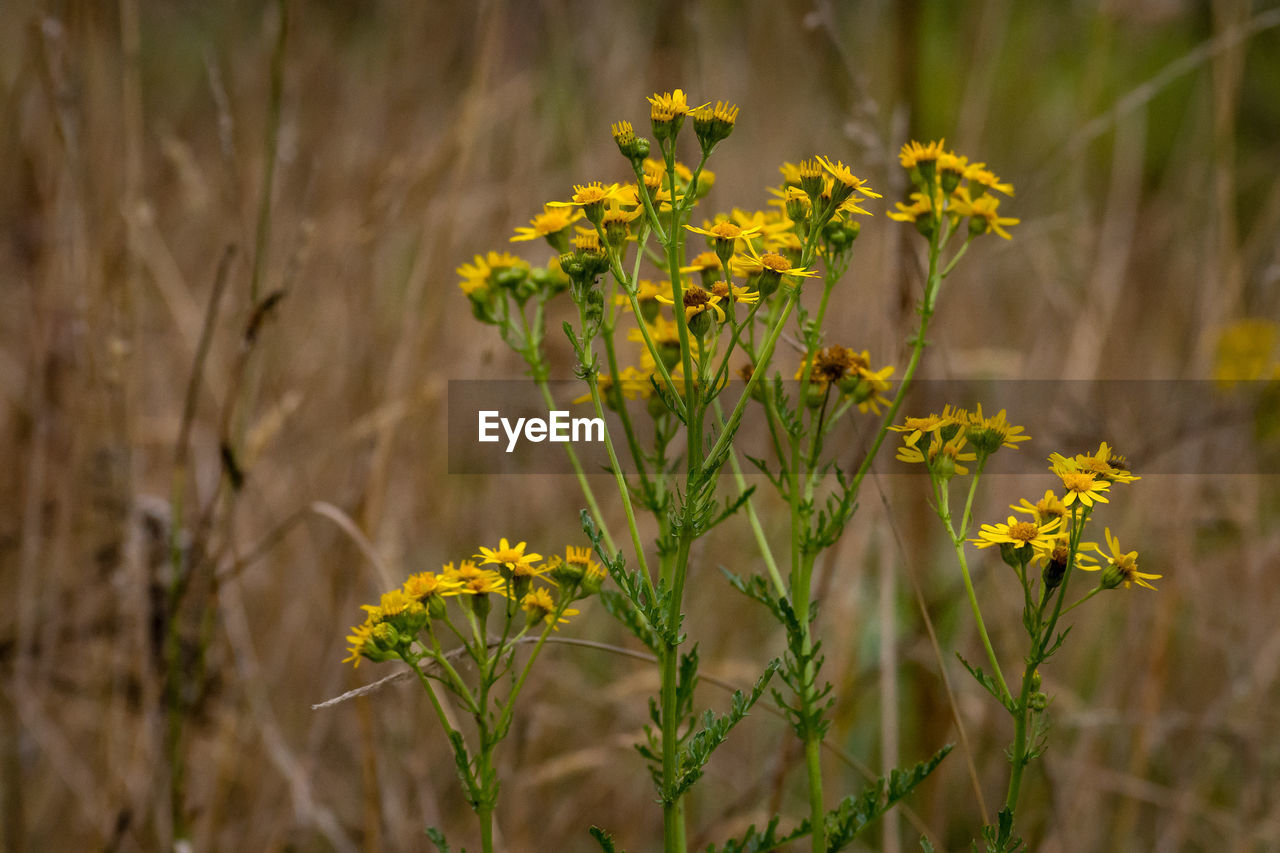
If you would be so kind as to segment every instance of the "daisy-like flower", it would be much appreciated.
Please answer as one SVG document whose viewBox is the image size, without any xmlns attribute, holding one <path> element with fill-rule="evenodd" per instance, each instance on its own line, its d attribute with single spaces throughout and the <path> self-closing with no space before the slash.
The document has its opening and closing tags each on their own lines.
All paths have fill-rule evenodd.
<svg viewBox="0 0 1280 853">
<path fill-rule="evenodd" d="M 1110 489 L 1110 483 L 1099 479 L 1095 473 L 1078 470 L 1073 461 L 1064 459 L 1061 464 L 1054 464 L 1050 469 L 1062 480 L 1064 488 L 1063 505 L 1069 507 L 1077 501 L 1087 507 L 1092 507 L 1095 502 L 1108 504 L 1109 500 L 1103 493 Z"/>
<path fill-rule="evenodd" d="M 592 558 L 592 549 L 584 547 L 567 546 L 564 560 L 566 565 L 581 571 L 585 585 L 589 582 L 594 583 L 598 586 L 603 580 L 606 574 L 605 569 Z"/>
<path fill-rule="evenodd" d="M 405 595 L 414 600 L 424 603 L 432 599 L 457 594 L 461 584 L 456 578 L 448 578 L 443 575 L 428 571 L 412 574 L 402 585 L 402 589 Z"/>
<path fill-rule="evenodd" d="M 945 140 L 938 140 L 923 145 L 919 142 L 913 140 L 903 145 L 899 154 L 900 163 L 905 168 L 919 167 L 924 164 L 934 165 L 945 152 Z"/>
<path fill-rule="evenodd" d="M 685 311 L 686 323 L 692 323 L 695 317 L 709 311 L 713 311 L 717 322 L 723 323 L 727 317 L 719 304 L 722 298 L 696 284 L 689 283 L 684 289 L 683 298 L 683 306 Z M 672 297 L 665 294 L 660 294 L 655 298 L 662 303 L 674 306 L 674 301 Z"/>
<path fill-rule="evenodd" d="M 942 191 L 948 193 L 956 189 L 960 182 L 964 178 L 967 166 L 967 158 L 952 152 L 944 152 L 937 158 L 937 170 L 940 177 Z"/>
<path fill-rule="evenodd" d="M 670 121 L 676 117 L 688 114 L 690 110 L 685 93 L 677 88 L 674 92 L 656 93 L 647 99 L 651 106 L 651 120 L 656 121 Z"/>
<path fill-rule="evenodd" d="M 960 463 L 974 461 L 978 458 L 975 453 L 963 450 L 966 440 L 961 433 L 944 442 L 938 434 L 934 432 L 927 451 L 922 451 L 913 444 L 905 444 L 899 448 L 896 457 L 900 461 L 911 463 L 925 463 L 930 472 L 944 479 L 949 479 L 955 474 L 968 475 L 969 469 Z"/>
<path fill-rule="evenodd" d="M 460 287 L 468 297 L 482 298 L 487 294 L 489 278 L 491 270 L 482 256 L 476 255 L 472 264 L 464 264 L 458 267 L 456 271 L 461 278 Z"/>
<path fill-rule="evenodd" d="M 729 136 L 734 128 L 739 109 L 736 105 L 717 102 L 714 108 L 707 104 L 691 110 L 695 130 L 702 148 L 705 152 L 709 152 L 716 144 Z"/>
<path fill-rule="evenodd" d="M 475 556 L 482 559 L 478 565 L 496 564 L 506 569 L 516 577 L 535 577 L 545 573 L 546 569 L 534 566 L 542 560 L 542 555 L 534 553 L 525 554 L 526 542 L 522 541 L 513 547 L 506 538 L 501 538 L 499 546 L 493 549 L 480 546 L 480 553 Z"/>
<path fill-rule="evenodd" d="M 1001 181 L 994 173 L 987 169 L 985 163 L 976 163 L 965 166 L 964 177 L 972 184 L 976 184 L 990 190 L 995 190 L 1009 196 L 1014 196 L 1014 188 L 1011 184 Z"/>
<path fill-rule="evenodd" d="M 730 285 L 721 279 L 712 283 L 709 289 L 712 295 L 732 304 L 740 303 L 750 305 L 756 304 L 759 300 L 759 293 L 744 285 Z"/>
<path fill-rule="evenodd" d="M 1070 554 L 1070 533 L 1059 530 L 1057 534 L 1044 541 L 1032 542 L 1035 552 L 1031 563 L 1041 565 L 1044 572 L 1043 576 L 1049 588 L 1056 587 L 1064 577 Z M 1096 547 L 1094 543 L 1080 543 L 1074 561 L 1075 567 L 1088 571 L 1092 571 L 1098 568 L 1095 558 L 1086 552 Z"/>
<path fill-rule="evenodd" d="M 1069 463 L 1074 469 L 1095 474 L 1099 479 L 1111 482 L 1130 483 L 1141 478 L 1130 473 L 1124 457 L 1114 453 L 1113 449 L 1104 440 L 1094 454 L 1078 454 L 1069 460 L 1058 453 L 1051 454 L 1049 461 L 1054 465 L 1065 465 Z"/>
<path fill-rule="evenodd" d="M 1030 515 L 1039 525 L 1054 519 L 1065 519 L 1068 513 L 1066 506 L 1056 495 L 1052 490 L 1046 490 L 1044 496 L 1034 504 L 1024 498 L 1016 505 L 1011 505 L 1010 509 Z"/>
<path fill-rule="evenodd" d="M 527 593 L 521 601 L 521 607 L 528 615 L 530 624 L 542 620 L 558 630 L 558 624 L 565 624 L 569 621 L 567 617 L 578 615 L 580 611 L 573 608 L 566 608 L 561 614 L 560 618 L 553 623 L 553 618 L 556 608 L 556 603 L 545 587 L 540 587 Z"/>
<path fill-rule="evenodd" d="M 941 201 L 934 205 L 925 194 L 913 191 L 910 195 L 911 205 L 900 202 L 895 203 L 896 210 L 885 214 L 891 219 L 904 222 L 919 223 L 923 220 L 930 223 L 934 216 L 934 209 L 941 209 Z"/>
<path fill-rule="evenodd" d="M 562 206 L 544 205 L 544 212 L 532 218 L 529 225 L 515 228 L 515 236 L 510 238 L 511 242 L 530 241 L 545 237 L 551 245 L 559 251 L 564 251 L 568 241 L 562 241 L 565 245 L 558 245 L 553 238 L 585 215 L 581 210 L 572 210 Z"/>
<path fill-rule="evenodd" d="M 832 197 L 838 206 L 856 192 L 865 197 L 878 198 L 882 196 L 868 188 L 864 180 L 853 175 L 850 169 L 839 161 L 834 162 L 821 156 L 815 158 L 833 179 L 835 185 L 832 189 Z M 859 212 L 867 212 L 857 208 Z"/>
<path fill-rule="evenodd" d="M 506 595 L 506 582 L 496 570 L 479 568 L 472 560 L 462 560 L 456 570 L 452 563 L 445 564 L 441 572 L 442 576 L 460 583 L 459 592 L 468 595 L 484 595 L 493 593 Z"/>
<path fill-rule="evenodd" d="M 367 655 L 375 651 L 376 645 L 373 640 L 373 630 L 377 622 L 372 620 L 367 620 L 361 625 L 351 628 L 352 633 L 345 638 L 348 642 L 348 657 L 343 659 L 342 663 L 352 662 L 354 667 L 358 668 L 360 661 Z"/>
<path fill-rule="evenodd" d="M 1110 565 L 1104 570 L 1099 586 L 1105 589 L 1113 589 L 1123 584 L 1126 589 L 1135 584 L 1153 590 L 1157 589 L 1146 581 L 1162 578 L 1162 575 L 1142 572 L 1138 568 L 1138 551 L 1122 552 L 1118 541 L 1106 527 L 1105 534 L 1107 545 L 1106 552 L 1094 543 L 1093 547 L 1101 556 L 1110 561 Z M 1098 567 L 1080 566 L 1088 570 L 1093 570 Z"/>
<path fill-rule="evenodd" d="M 1011 239 L 1011 235 L 1003 227 L 1019 224 L 1021 219 L 1009 217 L 1003 217 L 998 214 L 999 199 L 986 193 L 975 200 L 970 200 L 967 192 L 961 191 L 956 193 L 950 211 L 958 215 L 970 217 L 969 229 L 972 234 L 979 235 L 993 232 L 1005 239 Z"/>
<path fill-rule="evenodd" d="M 599 224 L 607 201 L 612 199 L 619 198 L 622 191 L 621 184 L 615 183 L 604 185 L 600 180 L 583 185 L 574 185 L 574 193 L 569 202 L 553 201 L 546 204 L 550 207 L 562 207 L 579 206 L 583 207 L 586 218 L 594 224 Z"/>
<path fill-rule="evenodd" d="M 782 276 L 792 276 L 801 278 L 818 276 L 816 271 L 801 267 L 793 267 L 787 258 L 774 252 L 766 252 L 762 255 L 758 254 L 748 240 L 747 245 L 749 254 L 735 256 L 731 263 L 735 272 L 745 277 L 757 275 L 756 288 L 761 295 L 766 297 L 773 294 L 781 282 Z"/>
<path fill-rule="evenodd" d="M 907 433 L 903 443 L 910 446 L 915 446 L 923 434 L 928 433 L 937 435 L 944 440 L 949 440 L 956 435 L 967 420 L 969 414 L 964 410 L 947 404 L 941 414 L 931 414 L 923 418 L 907 417 L 902 425 L 890 425 L 889 430 Z"/>
<path fill-rule="evenodd" d="M 988 524 L 981 525 L 979 536 L 971 541 L 978 549 L 1007 543 L 1019 547 L 1038 543 L 1044 548 L 1054 539 L 1054 533 L 1061 525 L 1061 519 L 1055 519 L 1043 524 L 1026 521 L 1019 521 L 1015 516 L 1009 515 L 1006 523 Z"/>
<path fill-rule="evenodd" d="M 749 243 L 749 238 L 760 234 L 763 226 L 756 226 L 744 228 L 733 222 L 724 220 L 713 223 L 706 223 L 711 227 L 701 228 L 688 224 L 684 226 L 688 231 L 706 236 L 711 238 L 718 258 L 723 261 L 731 255 L 735 249 L 739 240 Z"/>
<path fill-rule="evenodd" d="M 974 412 L 969 414 L 966 430 L 966 435 L 979 451 L 989 454 L 993 453 L 1001 447 L 1016 449 L 1018 442 L 1030 440 L 1031 436 L 1023 434 L 1024 427 L 1009 424 L 1003 408 L 995 416 L 984 417 L 980 402 Z"/>
</svg>

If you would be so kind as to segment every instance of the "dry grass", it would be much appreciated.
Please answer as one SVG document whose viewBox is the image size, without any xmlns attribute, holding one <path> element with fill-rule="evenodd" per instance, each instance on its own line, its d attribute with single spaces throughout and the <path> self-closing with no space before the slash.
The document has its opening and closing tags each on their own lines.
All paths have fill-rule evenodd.
<svg viewBox="0 0 1280 853">
<path fill-rule="evenodd" d="M 340 666 L 344 630 L 383 586 L 505 534 L 546 549 L 579 539 L 571 479 L 447 476 L 445 382 L 521 375 L 518 361 L 470 317 L 451 271 L 578 181 L 622 175 L 606 124 L 643 118 L 643 95 L 675 87 L 740 104 L 739 129 L 719 158 L 715 205 L 760 205 L 779 161 L 829 151 L 882 187 L 893 187 L 892 155 L 906 135 L 941 136 L 1017 184 L 1015 242 L 978 246 L 947 289 L 926 366 L 932 377 L 1205 379 L 1218 329 L 1235 316 L 1278 316 L 1280 12 L 1232 0 L 1122 4 L 877 4 L 852 12 L 839 3 L 709 4 L 288 2 L 285 34 L 278 4 L 8 2 L 0 10 L 0 438 L 5 460 L 0 500 L 1 847 L 8 850 L 163 849 L 182 820 L 197 849 L 420 850 L 428 823 L 464 840 L 473 831 L 445 749 L 416 690 L 398 688 L 319 712 L 309 706 L 384 673 Z M 1025 828 L 1043 850 L 1267 850 L 1279 845 L 1279 554 L 1275 475 L 1216 478 L 1189 459 L 1178 476 L 1146 477 L 1109 516 L 1165 578 L 1158 595 L 1110 595 L 1079 617 L 1073 641 L 1045 675 L 1056 700 L 1054 746 L 1024 794 Z M 886 756 L 914 762 L 958 735 L 910 583 L 917 579 L 946 654 L 977 646 L 917 480 L 880 478 L 827 569 L 822 617 L 839 704 L 832 743 L 876 768 Z M 634 850 L 654 839 L 659 816 L 632 743 L 657 682 L 652 667 L 599 650 L 563 645 L 548 650 L 506 750 L 500 823 L 509 849 L 592 849 L 584 827 L 600 822 Z M 692 806 L 703 845 L 776 809 L 799 815 L 797 757 L 781 721 L 758 712 L 712 764 Z M 743 684 L 781 645 L 749 603 L 728 597 L 714 565 L 754 568 L 737 529 L 704 542 L 688 595 L 707 672 Z M 915 257 L 877 216 L 832 335 L 888 355 L 898 346 L 916 284 Z M 912 808 L 943 846 L 959 849 L 980 812 L 959 751 L 918 794 Z M 1007 720 L 947 662 L 988 805 L 1002 791 Z M 1018 626 L 1015 595 L 995 570 L 980 572 L 981 595 L 1007 605 L 992 630 L 1007 657 Z M 1030 432 L 1094 443 L 1105 436 L 1087 411 L 1062 422 L 1014 411 Z M 1043 478 L 992 478 L 980 515 L 1047 488 Z M 590 605 L 572 635 L 623 643 L 605 613 Z M 916 830 L 891 824 L 865 839 L 873 849 L 911 849 Z M 180 608 L 165 607 L 174 549 L 186 573 Z M 859 786 L 858 771 L 832 761 L 829 790 Z M 175 738 L 185 776 L 175 786 L 167 747 Z M 165 672 L 182 691 L 166 705 Z M 159 642 L 172 618 L 178 647 Z"/>
</svg>

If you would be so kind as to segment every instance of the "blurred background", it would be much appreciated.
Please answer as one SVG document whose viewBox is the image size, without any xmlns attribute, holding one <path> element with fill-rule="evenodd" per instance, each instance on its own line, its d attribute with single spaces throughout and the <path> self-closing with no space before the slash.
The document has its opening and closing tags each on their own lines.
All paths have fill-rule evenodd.
<svg viewBox="0 0 1280 853">
<path fill-rule="evenodd" d="M 921 375 L 936 378 L 1200 381 L 1208 403 L 1215 375 L 1258 380 L 1274 369 L 1280 287 L 1280 5 L 1244 0 L 649 3 L 239 0 L 225 3 L 7 0 L 0 9 L 0 396 L 0 846 L 7 850 L 161 850 L 181 835 L 197 850 L 423 850 L 427 824 L 470 846 L 476 830 L 421 690 L 402 686 L 317 711 L 313 705 L 389 672 L 392 665 L 343 666 L 344 636 L 382 589 L 508 536 L 546 554 L 581 542 L 577 485 L 569 476 L 449 476 L 445 402 L 450 379 L 520 379 L 523 364 L 471 316 L 454 268 L 493 248 L 574 183 L 626 178 L 608 123 L 626 118 L 647 134 L 647 94 L 683 87 L 694 104 L 722 99 L 742 107 L 735 132 L 712 161 L 718 179 L 703 211 L 764 207 L 780 163 L 820 153 L 842 160 L 886 195 L 878 214 L 906 194 L 895 152 L 909 138 L 939 138 L 1016 186 L 1000 213 L 1020 217 L 1013 240 L 981 239 L 947 283 Z M 1035 438 L 1020 454 L 1076 453 L 1115 440 L 1138 472 L 1159 457 L 1167 470 L 1116 493 L 1104 517 L 1161 588 L 1107 593 L 1080 610 L 1068 645 L 1044 670 L 1053 726 L 1050 752 L 1028 772 L 1019 826 L 1041 851 L 1280 850 L 1280 583 L 1280 479 L 1273 473 L 1221 475 L 1137 410 L 1126 436 L 1111 435 L 1087 402 L 1050 411 L 1009 411 Z M 882 476 L 868 482 L 857 518 L 821 567 L 822 631 L 838 702 L 829 741 L 872 770 L 919 760 L 959 737 L 941 674 L 945 666 L 971 750 L 956 750 L 902 811 L 866 832 L 859 849 L 909 851 L 926 831 L 940 849 L 964 850 L 982 820 L 968 761 L 990 812 L 1004 798 L 1010 721 L 951 656 L 981 649 L 921 477 Z M 654 667 L 604 651 L 553 645 L 543 656 L 501 757 L 505 780 L 497 821 L 509 850 L 594 850 L 586 826 L 607 826 L 628 850 L 654 849 L 661 817 L 634 743 L 657 685 Z M 734 733 L 693 795 L 691 844 L 704 847 L 780 811 L 788 824 L 804 814 L 800 758 L 785 723 L 761 708 Z M 880 214 L 864 223 L 854 271 L 837 292 L 829 338 L 900 366 L 920 280 L 919 239 Z M 715 566 L 759 570 L 739 519 L 702 542 L 690 586 L 687 626 L 708 674 L 744 686 L 783 645 L 766 614 L 730 592 Z M 1020 659 L 1020 596 L 996 558 L 973 560 L 996 646 L 1010 667 Z M 1053 486 L 1046 474 L 988 478 L 974 512 L 986 522 Z M 589 603 L 565 634 L 630 646 L 599 604 Z M 832 757 L 827 766 L 830 798 L 862 789 L 861 771 Z M 1242 453 L 1265 431 L 1263 405 L 1243 431 Z M 919 601 L 936 627 L 945 665 L 930 648 Z M 573 377 L 566 346 L 553 341 L 558 377 Z M 771 534 L 786 535 L 771 500 L 761 501 Z M 704 683 L 700 703 L 724 708 L 725 693 Z M 546 263 L 545 246 L 516 244 L 534 264 Z"/>
</svg>

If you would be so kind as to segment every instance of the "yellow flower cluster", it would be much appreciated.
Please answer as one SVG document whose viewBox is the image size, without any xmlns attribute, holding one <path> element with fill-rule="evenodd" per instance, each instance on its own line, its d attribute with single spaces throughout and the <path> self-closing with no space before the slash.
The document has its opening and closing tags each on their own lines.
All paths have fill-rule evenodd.
<svg viewBox="0 0 1280 853">
<path fill-rule="evenodd" d="M 896 211 L 887 214 L 892 219 L 913 223 L 925 234 L 937 228 L 945 216 L 954 228 L 961 219 L 967 219 L 971 237 L 993 232 L 1006 239 L 1012 239 L 1005 227 L 1018 224 L 1020 220 L 999 215 L 999 200 L 991 191 L 1013 196 L 1013 186 L 999 178 L 982 163 L 970 163 L 966 157 L 945 149 L 945 140 L 939 140 L 924 144 L 914 141 L 906 143 L 900 151 L 900 164 L 909 171 L 916 190 L 910 194 L 910 204 L 896 203 Z"/>
<path fill-rule="evenodd" d="M 446 604 L 449 598 L 466 598 L 469 606 L 488 607 L 487 596 L 494 595 L 515 603 L 527 614 L 530 622 L 545 620 L 549 625 L 558 611 L 561 624 L 580 611 L 559 607 L 559 598 L 546 586 L 533 586 L 533 580 L 540 580 L 558 590 L 558 594 L 580 597 L 599 591 L 605 576 L 604 569 L 592 559 L 590 549 L 568 546 L 564 557 L 554 556 L 544 562 L 541 554 L 527 553 L 525 541 L 512 545 L 503 537 L 496 548 L 480 547 L 474 558 L 444 564 L 438 572 L 424 571 L 411 575 L 399 588 L 383 593 L 377 605 L 361 605 L 367 616 L 362 624 L 353 627 L 347 638 L 349 656 L 342 661 L 358 666 L 362 657 L 379 662 L 407 655 L 423 630 L 431 631 L 431 622 L 448 619 Z"/>
<path fill-rule="evenodd" d="M 979 403 L 973 412 L 945 405 L 942 414 L 931 414 L 923 418 L 907 417 L 903 424 L 890 426 L 891 430 L 906 433 L 903 444 L 898 450 L 897 459 L 910 463 L 925 463 L 931 473 L 945 480 L 957 474 L 966 476 L 970 470 L 961 463 L 975 461 L 982 455 L 984 459 L 1002 447 L 1016 449 L 1017 443 L 1031 439 L 1023 427 L 1010 424 L 1003 409 L 993 416 L 985 416 Z M 924 450 L 918 445 L 925 434 L 931 438 Z M 971 443 L 973 450 L 965 449 Z"/>
</svg>

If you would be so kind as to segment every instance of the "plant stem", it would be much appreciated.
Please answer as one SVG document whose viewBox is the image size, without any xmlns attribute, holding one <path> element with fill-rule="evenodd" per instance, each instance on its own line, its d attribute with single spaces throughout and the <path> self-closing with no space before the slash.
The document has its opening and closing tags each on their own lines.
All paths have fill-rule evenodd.
<svg viewBox="0 0 1280 853">
<path fill-rule="evenodd" d="M 1012 697 L 1004 677 L 989 637 L 976 596 L 966 559 L 963 536 L 957 535 L 950 513 L 948 483 L 944 482 L 938 484 L 936 492 L 938 499 L 938 513 L 948 531 L 961 571 L 966 591 L 980 637 L 996 680 L 1001 690 L 1001 699 L 1008 708 L 1012 702 Z"/>
</svg>

